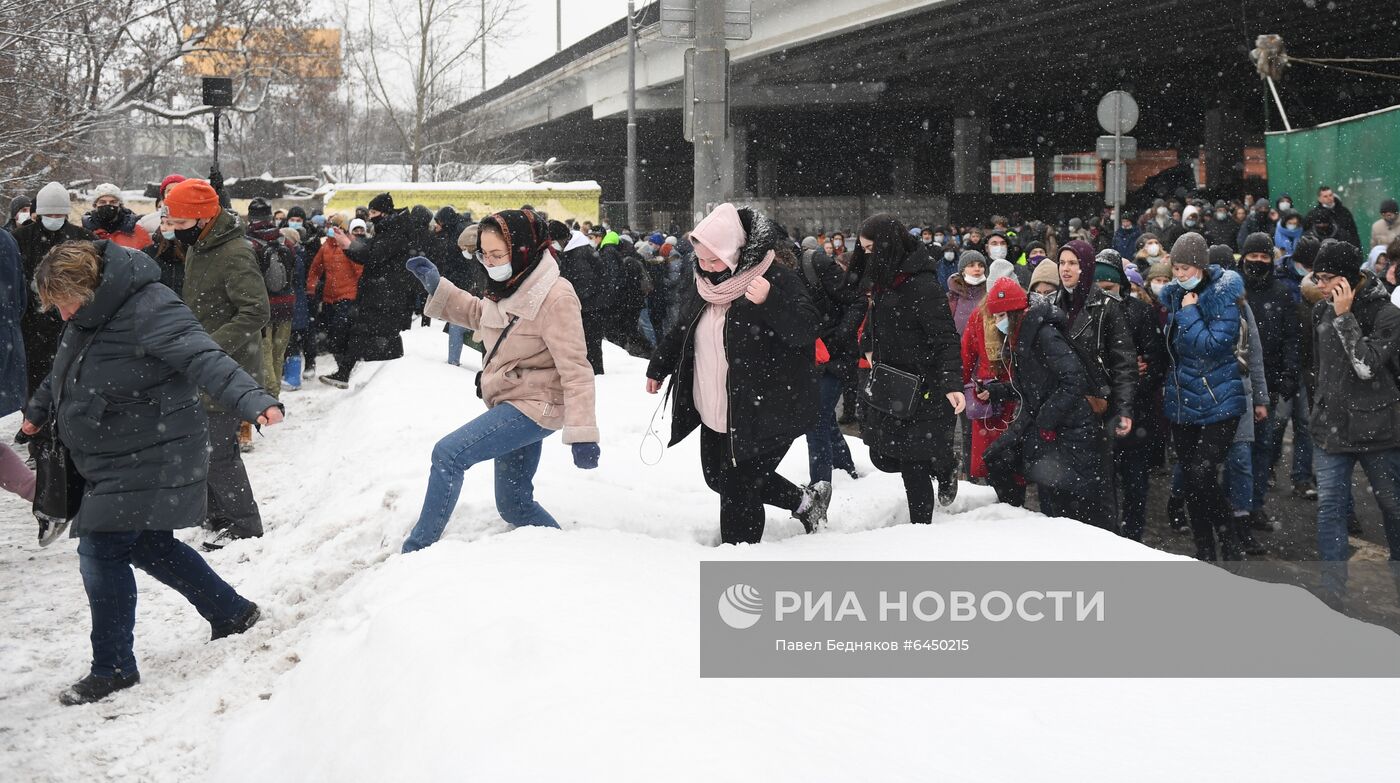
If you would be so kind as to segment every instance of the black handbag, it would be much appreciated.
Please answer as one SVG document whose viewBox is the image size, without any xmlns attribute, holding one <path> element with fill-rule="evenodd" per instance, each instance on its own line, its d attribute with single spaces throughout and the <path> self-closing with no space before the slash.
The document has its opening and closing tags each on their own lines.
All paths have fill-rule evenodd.
<svg viewBox="0 0 1400 783">
<path fill-rule="evenodd" d="M 912 417 L 917 409 L 923 386 L 923 377 L 887 365 L 875 363 L 873 366 L 865 387 L 865 395 L 869 406 L 888 415 L 903 419 Z"/>
<path fill-rule="evenodd" d="M 513 316 L 490 351 L 485 357 L 482 364 L 482 369 L 476 373 L 475 380 L 476 394 L 478 398 L 483 398 L 482 385 L 482 377 L 486 368 L 494 357 L 497 351 L 504 342 L 518 320 L 519 316 Z"/>
<path fill-rule="evenodd" d="M 33 506 L 34 515 L 41 520 L 53 523 L 70 521 L 77 515 L 85 488 L 85 482 L 74 466 L 68 450 L 51 432 L 47 437 L 36 440 L 35 466 L 36 484 Z"/>
<path fill-rule="evenodd" d="M 867 403 L 871 408 L 899 419 L 913 418 L 918 407 L 919 400 L 924 391 L 924 378 L 880 362 L 879 343 L 877 329 L 872 328 L 871 339 L 873 344 L 872 359 L 872 368 L 863 390 Z"/>
<path fill-rule="evenodd" d="M 33 510 L 36 517 L 42 521 L 53 523 L 70 521 L 77 515 L 85 489 L 85 481 L 74 465 L 70 453 L 59 437 L 56 424 L 65 380 L 74 363 L 80 364 L 84 354 L 100 330 L 94 330 L 85 339 L 72 361 L 61 368 L 55 367 L 51 374 L 53 399 L 49 422 L 36 438 L 35 460 L 36 482 Z"/>
</svg>

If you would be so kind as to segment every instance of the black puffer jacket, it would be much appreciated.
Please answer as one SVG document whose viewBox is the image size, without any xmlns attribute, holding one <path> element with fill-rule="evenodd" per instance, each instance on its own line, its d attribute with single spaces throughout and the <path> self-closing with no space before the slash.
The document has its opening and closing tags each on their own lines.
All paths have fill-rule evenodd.
<svg viewBox="0 0 1400 783">
<path fill-rule="evenodd" d="M 996 382 L 987 385 L 993 403 L 1021 401 L 1017 415 L 1007 432 L 989 447 L 985 457 L 989 465 L 1002 463 L 1005 450 L 1019 448 L 1025 477 L 1037 485 L 1084 494 L 1101 491 L 1107 482 L 1108 468 L 1104 461 L 1106 434 L 1086 401 L 1088 391 L 1082 361 L 1064 334 L 1067 317 L 1049 301 L 1033 303 L 1011 336 L 1010 383 Z"/>
<path fill-rule="evenodd" d="M 1311 431 L 1317 447 L 1332 453 L 1365 453 L 1400 448 L 1400 384 L 1397 354 L 1400 350 L 1400 308 L 1396 308 L 1373 278 L 1364 274 L 1350 313 L 1337 317 L 1330 301 L 1320 301 L 1313 310 L 1313 333 L 1316 339 L 1317 386 L 1311 419 Z"/>
<path fill-rule="evenodd" d="M 734 461 L 743 461 L 785 447 L 815 426 L 819 407 L 814 347 L 817 334 L 817 312 L 798 274 L 774 263 L 763 276 L 772 284 L 768 298 L 759 306 L 742 296 L 731 304 L 725 317 L 724 336 L 728 362 L 729 422 Z M 677 444 L 702 424 L 694 402 L 695 345 L 691 334 L 708 303 L 699 296 L 693 271 L 684 282 L 677 325 L 660 341 L 646 375 L 657 382 L 672 377 L 666 393 L 671 396 L 673 415 L 671 445 Z M 776 248 L 778 229 L 767 217 L 743 207 L 738 211 L 748 240 L 741 253 L 736 269 L 739 273 L 762 262 L 769 251 Z M 690 270 L 696 268 L 693 255 L 688 260 Z"/>
<path fill-rule="evenodd" d="M 1287 285 L 1275 276 L 1273 264 L 1268 264 L 1269 274 L 1265 277 L 1245 276 L 1247 300 L 1256 320 L 1263 351 L 1263 359 L 1268 390 L 1286 400 L 1296 395 L 1299 387 L 1301 347 L 1301 328 L 1298 318 L 1298 312 Z"/>
<path fill-rule="evenodd" d="M 861 345 L 861 353 L 872 353 L 876 364 L 885 364 L 923 377 L 925 392 L 912 418 L 900 419 L 869 408 L 862 436 L 872 451 L 905 460 L 934 461 L 945 471 L 955 457 L 951 448 L 954 413 L 944 397 L 950 392 L 962 392 L 960 344 L 944 289 L 937 279 L 937 264 L 917 241 L 909 236 L 905 256 L 891 288 L 876 287 L 867 317 Z M 852 253 L 851 270 L 865 268 L 864 250 L 859 248 Z"/>
<path fill-rule="evenodd" d="M 188 307 L 167 286 L 159 285 L 160 269 L 148 256 L 103 240 L 96 243 L 102 258 L 101 280 L 92 301 L 78 310 L 65 327 L 54 366 L 67 372 L 47 378 L 26 409 L 26 420 L 44 424 L 56 418 L 56 434 L 68 449 L 87 486 L 71 534 L 177 529 L 199 525 L 205 520 L 209 440 L 206 414 L 199 402 L 198 389 L 202 389 L 217 403 L 249 423 L 277 402 L 208 336 Z"/>
<path fill-rule="evenodd" d="M 404 354 L 400 333 L 410 327 L 413 307 L 422 288 L 405 268 L 405 261 L 414 254 L 413 247 L 420 239 L 415 222 L 405 209 L 382 216 L 376 225 L 374 237 L 357 239 L 346 249 L 346 256 L 365 268 L 359 282 L 353 318 L 346 350 L 363 361 L 381 361 L 399 358 Z"/>
<path fill-rule="evenodd" d="M 1206 225 L 1204 234 L 1209 245 L 1223 244 L 1238 252 L 1238 237 L 1241 226 L 1232 219 L 1221 221 L 1212 219 Z"/>
</svg>

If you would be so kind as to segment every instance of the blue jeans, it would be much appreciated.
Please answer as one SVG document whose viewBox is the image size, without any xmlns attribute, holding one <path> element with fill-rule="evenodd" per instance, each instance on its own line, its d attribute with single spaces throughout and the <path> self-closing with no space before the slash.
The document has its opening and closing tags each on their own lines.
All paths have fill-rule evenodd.
<svg viewBox="0 0 1400 783">
<path fill-rule="evenodd" d="M 447 363 L 454 365 L 460 365 L 461 356 L 465 341 L 465 336 L 468 330 L 466 327 L 450 323 L 447 326 L 449 342 Z"/>
<path fill-rule="evenodd" d="M 1225 465 L 1224 482 L 1232 511 L 1251 511 L 1254 497 L 1252 455 L 1252 444 L 1248 442 L 1232 442 L 1227 453 Z"/>
<path fill-rule="evenodd" d="M 174 538 L 172 531 L 147 531 L 137 532 L 92 533 L 81 537 L 78 546 L 80 572 L 89 602 L 92 622 L 91 641 L 93 651 L 92 674 L 103 677 L 126 676 L 138 672 L 133 649 L 137 588 L 131 565 L 136 566 L 183 595 L 212 626 L 228 625 L 250 608 L 250 603 L 214 572 L 196 551 Z"/>
<path fill-rule="evenodd" d="M 639 330 L 641 335 L 648 345 L 654 349 L 657 345 L 657 337 L 649 308 L 644 307 L 639 317 Z"/>
<path fill-rule="evenodd" d="M 1319 448 L 1314 455 L 1319 495 L 1318 500 L 1317 538 L 1319 558 L 1331 566 L 1324 566 L 1323 586 L 1335 594 L 1344 593 L 1348 552 L 1347 525 L 1352 503 L 1352 477 L 1356 463 L 1360 463 L 1370 483 L 1380 509 L 1391 561 L 1400 561 L 1400 449 L 1357 454 L 1333 454 Z"/>
<path fill-rule="evenodd" d="M 1270 461 L 1271 468 L 1281 458 L 1283 451 L 1283 438 L 1290 420 L 1293 426 L 1293 451 L 1291 469 L 1291 478 L 1295 485 L 1313 479 L 1313 444 L 1310 433 L 1310 421 L 1308 393 L 1306 387 L 1301 387 L 1298 393 L 1291 400 L 1282 402 L 1277 406 L 1271 415 L 1274 425 L 1272 434 L 1273 450 Z"/>
<path fill-rule="evenodd" d="M 811 483 L 831 480 L 834 467 L 851 472 L 855 470 L 852 455 L 837 422 L 835 409 L 843 390 L 843 381 L 832 373 L 823 372 L 819 381 L 820 400 L 819 418 L 815 429 L 807 433 L 806 438 L 809 460 L 809 478 Z"/>
<path fill-rule="evenodd" d="M 495 461 L 495 495 L 497 510 L 505 521 L 516 526 L 531 525 L 557 528 L 558 524 L 533 498 L 533 478 L 539 463 L 543 440 L 554 432 L 540 426 L 509 403 L 502 403 L 440 440 L 434 447 L 429 482 L 419 519 L 402 548 L 405 553 L 425 548 L 439 540 L 459 499 L 467 470 L 478 462 Z"/>
</svg>

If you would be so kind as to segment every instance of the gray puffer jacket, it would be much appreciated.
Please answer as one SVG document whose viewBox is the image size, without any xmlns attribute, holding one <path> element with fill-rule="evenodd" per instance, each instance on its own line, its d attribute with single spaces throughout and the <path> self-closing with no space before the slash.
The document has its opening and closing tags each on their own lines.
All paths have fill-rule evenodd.
<svg viewBox="0 0 1400 783">
<path fill-rule="evenodd" d="M 189 308 L 160 279 L 160 267 L 146 255 L 106 241 L 95 242 L 102 257 L 101 279 L 92 301 L 80 308 L 65 325 L 53 369 L 26 408 L 26 420 L 40 425 L 54 418 L 57 433 L 86 484 L 79 512 L 72 523 L 72 534 L 176 529 L 200 525 L 205 520 L 209 441 L 207 418 L 197 392 L 202 388 L 216 404 L 250 422 L 278 403 L 205 332 Z"/>
</svg>

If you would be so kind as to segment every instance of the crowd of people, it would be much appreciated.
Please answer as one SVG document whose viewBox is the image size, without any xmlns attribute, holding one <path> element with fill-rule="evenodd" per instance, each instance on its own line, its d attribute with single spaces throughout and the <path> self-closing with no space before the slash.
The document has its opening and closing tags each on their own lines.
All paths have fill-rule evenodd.
<svg viewBox="0 0 1400 783">
<path fill-rule="evenodd" d="M 136 565 L 184 594 L 208 621 L 215 639 L 251 628 L 259 613 L 171 531 L 203 525 L 206 552 L 264 532 L 242 456 L 253 428 L 281 421 L 284 395 L 310 378 L 346 390 L 358 365 L 402 357 L 402 334 L 419 318 L 446 322 L 446 361 L 458 366 L 466 346 L 482 353 L 476 387 L 488 410 L 435 444 L 423 506 L 402 551 L 427 548 L 441 537 L 473 464 L 494 462 L 497 511 L 512 525 L 558 526 L 533 495 L 543 441 L 559 430 L 579 469 L 596 469 L 600 459 L 594 376 L 604 372 L 604 340 L 647 360 L 646 393 L 667 395 L 675 444 L 699 430 L 701 480 L 719 495 L 722 543 L 759 543 L 769 505 L 791 514 L 811 534 L 827 525 L 835 470 L 861 478 L 842 427 L 857 427 L 875 469 L 901 475 L 911 523 L 928 524 L 965 481 L 991 485 L 998 499 L 1143 540 L 1154 474 L 1171 484 L 1165 511 L 1175 532 L 1190 534 L 1200 560 L 1236 560 L 1268 552 L 1268 492 L 1292 425 L 1291 492 L 1316 503 L 1318 559 L 1345 563 L 1353 507 L 1351 474 L 1359 462 L 1375 491 L 1393 561 L 1400 559 L 1400 231 L 1395 200 L 1385 200 L 1364 244 L 1352 215 L 1328 186 L 1305 213 L 1287 196 L 1234 203 L 1168 199 L 1112 225 L 1100 216 L 1054 223 L 992 216 L 986 225 L 912 226 L 889 214 L 801 238 L 757 210 L 722 203 L 688 233 L 556 220 L 528 205 L 475 220 L 465 211 L 400 206 L 385 192 L 351 214 L 274 208 L 259 198 L 237 215 L 214 183 L 172 175 L 161 183 L 157 213 L 138 218 L 115 186 L 99 185 L 80 224 L 71 221 L 71 193 L 58 182 L 15 200 L 0 240 L 0 417 L 21 410 L 28 458 L 0 446 L 0 487 L 33 502 L 45 545 L 71 525 L 93 614 L 93 671 L 60 697 L 69 705 L 96 700 L 139 681 L 132 649 Z M 777 470 L 798 437 L 807 442 L 808 476 L 799 484 Z"/>
</svg>

